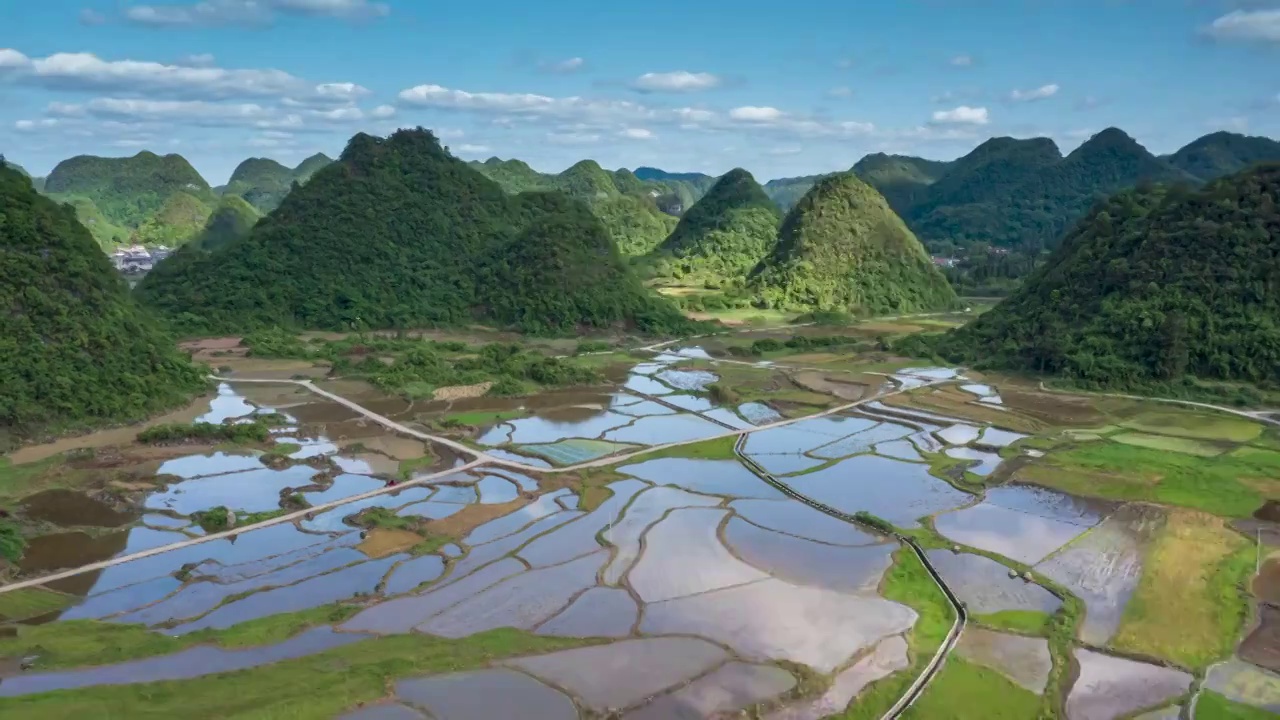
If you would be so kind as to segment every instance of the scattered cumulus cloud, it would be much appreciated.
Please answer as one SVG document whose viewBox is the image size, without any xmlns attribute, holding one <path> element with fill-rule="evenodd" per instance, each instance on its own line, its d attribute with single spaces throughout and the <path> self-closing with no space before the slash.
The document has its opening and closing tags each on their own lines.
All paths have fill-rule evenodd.
<svg viewBox="0 0 1280 720">
<path fill-rule="evenodd" d="M 586 64 L 584 58 L 580 57 L 572 57 L 563 60 L 555 61 L 543 62 L 539 64 L 539 69 L 545 72 L 561 74 L 568 74 L 577 72 L 583 70 Z"/>
<path fill-rule="evenodd" d="M 103 25 L 106 21 L 106 17 L 101 13 L 89 8 L 85 8 L 80 11 L 78 16 L 80 24 L 92 26 Z"/>
<path fill-rule="evenodd" d="M 785 112 L 773 107 L 747 106 L 732 108 L 729 112 L 729 117 L 734 120 L 750 122 L 775 122 L 784 118 Z"/>
<path fill-rule="evenodd" d="M 1274 43 L 1280 43 L 1280 8 L 1271 9 L 1235 10 L 1216 19 L 1202 30 L 1206 35 L 1220 41 L 1232 41 Z"/>
<path fill-rule="evenodd" d="M 962 105 L 950 110 L 936 111 L 932 113 L 931 121 L 936 124 L 965 125 L 985 125 L 990 122 L 988 110 L 984 107 L 972 107 Z"/>
<path fill-rule="evenodd" d="M 386 3 L 367 0 L 203 0 L 196 3 L 151 5 L 146 4 L 129 6 L 124 11 L 124 17 L 128 22 L 156 28 L 209 27 L 226 26 L 262 26 L 271 24 L 280 15 L 326 17 L 353 20 L 376 18 L 389 15 L 389 7 Z"/>
<path fill-rule="evenodd" d="M 846 86 L 839 86 L 831 89 L 826 93 L 829 97 L 841 99 L 847 99 L 852 97 L 853 93 L 852 89 Z"/>
<path fill-rule="evenodd" d="M 212 67 L 215 63 L 215 56 L 209 53 L 200 53 L 196 54 L 191 54 L 181 57 L 177 63 L 178 65 L 190 67 Z"/>
<path fill-rule="evenodd" d="M 645 92 L 694 92 L 708 90 L 717 87 L 721 84 L 721 79 L 714 74 L 702 72 L 675 71 L 663 73 L 645 73 L 634 80 L 632 84 L 633 88 Z"/>
<path fill-rule="evenodd" d="M 949 64 L 956 67 L 971 67 L 975 62 L 973 56 L 966 54 L 961 54 L 953 57 L 949 60 Z"/>
<path fill-rule="evenodd" d="M 396 108 L 391 105 L 381 105 L 376 107 L 369 113 L 370 117 L 378 119 L 384 119 L 392 117 L 396 114 Z"/>
<path fill-rule="evenodd" d="M 624 138 L 634 140 L 650 140 L 656 138 L 653 132 L 644 128 L 625 128 L 618 134 Z"/>
<path fill-rule="evenodd" d="M 1016 102 L 1026 102 L 1042 100 L 1049 98 L 1057 94 L 1060 88 L 1058 84 L 1048 84 L 1029 90 L 1014 89 L 1009 95 L 1009 99 Z"/>
<path fill-rule="evenodd" d="M 271 69 L 227 69 L 215 67 L 196 67 L 130 60 L 108 61 L 90 53 L 57 53 L 44 58 L 30 58 L 14 49 L 0 49 L 0 82 L 7 79 L 52 90 L 123 93 L 134 95 L 164 95 L 207 99 L 243 97 L 279 96 L 304 88 L 306 84 L 300 79 L 283 71 Z"/>
<path fill-rule="evenodd" d="M 457 152 L 467 154 L 487 154 L 491 152 L 491 148 L 489 146 L 478 144 L 463 144 L 451 149 Z"/>
</svg>

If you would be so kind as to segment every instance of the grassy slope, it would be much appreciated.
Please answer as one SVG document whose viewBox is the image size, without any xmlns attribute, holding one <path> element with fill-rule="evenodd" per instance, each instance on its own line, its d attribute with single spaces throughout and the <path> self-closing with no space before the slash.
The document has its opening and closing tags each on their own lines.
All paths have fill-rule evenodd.
<svg viewBox="0 0 1280 720">
<path fill-rule="evenodd" d="M 1230 653 L 1241 633 L 1248 611 L 1246 580 L 1253 570 L 1254 550 L 1246 540 L 1231 529 L 1219 518 L 1195 512 L 1173 511 L 1144 562 L 1143 572 L 1137 591 L 1126 607 L 1121 626 L 1111 644 L 1118 649 L 1160 657 L 1190 668 L 1201 668 Z"/>
</svg>

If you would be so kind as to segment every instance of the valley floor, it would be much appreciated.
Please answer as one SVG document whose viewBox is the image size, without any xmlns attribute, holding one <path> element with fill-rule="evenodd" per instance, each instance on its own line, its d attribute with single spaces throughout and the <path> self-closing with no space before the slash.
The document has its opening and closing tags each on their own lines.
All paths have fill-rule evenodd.
<svg viewBox="0 0 1280 720">
<path fill-rule="evenodd" d="M 844 327 L 764 328 L 632 349 L 555 342 L 527 344 L 524 351 L 599 374 L 594 382 L 553 385 L 537 370 L 520 397 L 488 397 L 493 381 L 474 374 L 491 334 L 380 339 L 314 336 L 274 345 L 276 358 L 245 354 L 238 340 L 192 347 L 220 373 L 219 393 L 168 419 L 177 428 L 148 443 L 110 432 L 24 450 L 0 461 L 0 497 L 20 538 L 0 603 L 10 634 L 0 637 L 0 714 L 9 717 L 438 717 L 701 717 L 740 711 L 765 718 L 967 718 L 1274 717 L 1280 710 L 1280 488 L 1280 428 L 1262 418 L 1142 399 L 1059 393 L 1020 379 L 925 367 L 875 350 L 876 336 L 936 320 L 904 317 Z M 408 373 L 417 342 L 441 358 L 431 375 Z M 218 437 L 179 434 L 191 421 L 215 423 Z"/>
</svg>

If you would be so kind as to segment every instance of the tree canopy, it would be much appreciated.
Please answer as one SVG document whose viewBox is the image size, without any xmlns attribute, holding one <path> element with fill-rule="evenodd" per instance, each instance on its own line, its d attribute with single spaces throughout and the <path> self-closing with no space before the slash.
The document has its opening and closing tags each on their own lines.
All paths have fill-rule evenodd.
<svg viewBox="0 0 1280 720">
<path fill-rule="evenodd" d="M 557 192 L 512 196 L 472 167 L 450 155 L 428 130 L 402 130 L 385 139 L 359 134 L 352 138 L 337 162 L 317 172 L 310 182 L 287 195 L 278 209 L 260 220 L 247 235 L 210 252 L 185 247 L 145 277 L 138 286 L 139 296 L 168 315 L 185 332 L 237 332 L 271 326 L 332 329 L 403 328 L 493 320 L 538 329 L 564 329 L 578 324 L 563 313 L 539 321 L 515 316 L 512 309 L 524 305 L 550 310 L 555 303 L 545 296 L 522 297 L 549 268 L 575 276 L 575 295 L 558 307 L 582 310 L 581 324 L 645 325 L 639 318 L 612 313 L 614 308 L 640 308 L 639 300 L 624 306 L 610 299 L 617 289 L 589 282 L 600 275 L 584 262 L 598 262 L 597 225 L 584 223 L 578 202 Z M 510 257 L 537 252 L 547 267 L 512 267 Z M 553 228 L 566 231 L 565 238 L 544 238 Z M 555 226 L 544 216 L 565 213 Z M 592 296 L 602 305 L 588 308 Z M 533 245 L 521 248 L 518 237 Z"/>
<path fill-rule="evenodd" d="M 0 316 L 0 446 L 40 434 L 108 422 L 131 421 L 179 403 L 206 385 L 199 370 L 175 349 L 173 339 L 130 297 L 126 285 L 71 209 L 38 194 L 25 176 L 0 166 L 0 277 L 0 304 L 8 310 Z"/>
<path fill-rule="evenodd" d="M 956 295 L 916 238 L 878 192 L 850 172 L 824 178 L 815 185 L 785 217 L 775 249 L 752 272 L 748 284 L 768 306 L 842 310 L 857 313 L 904 313 L 947 308 L 956 303 Z"/>
<path fill-rule="evenodd" d="M 904 348 L 936 352 L 949 359 L 990 367 L 1058 374 L 1089 384 L 1121 387 L 1180 380 L 1186 377 L 1274 384 L 1280 382 L 1280 228 L 1280 164 L 1269 164 L 1216 181 L 1201 189 L 1152 186 L 1120 192 L 1095 207 L 1012 296 L 969 325 L 946 334 L 908 341 Z"/>
<path fill-rule="evenodd" d="M 770 252 L 776 240 L 781 214 L 748 171 L 738 168 L 724 174 L 700 200 L 687 210 L 674 230 L 652 254 L 655 259 L 665 258 L 681 275 L 702 274 L 725 278 L 742 278 Z"/>
</svg>

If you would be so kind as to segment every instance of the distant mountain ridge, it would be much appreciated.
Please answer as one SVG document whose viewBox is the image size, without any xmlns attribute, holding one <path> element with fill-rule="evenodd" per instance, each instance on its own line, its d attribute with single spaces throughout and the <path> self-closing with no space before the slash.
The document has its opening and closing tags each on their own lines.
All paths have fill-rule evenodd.
<svg viewBox="0 0 1280 720">
<path fill-rule="evenodd" d="M 274 160 L 265 158 L 248 158 L 236 167 L 226 186 L 222 187 L 221 194 L 241 197 L 261 213 L 269 212 L 277 207 L 291 189 L 294 182 L 305 183 L 319 170 L 334 161 L 322 153 L 318 153 L 301 162 L 296 168 L 290 169 Z"/>
<path fill-rule="evenodd" d="M 638 256 L 649 252 L 667 237 L 676 225 L 676 217 L 660 208 L 660 202 L 665 199 L 670 210 L 671 189 L 664 185 L 643 181 L 627 170 L 608 171 L 592 160 L 582 160 L 558 174 L 542 174 L 520 160 L 502 160 L 495 157 L 482 162 L 470 162 L 470 166 L 497 183 L 509 193 L 556 190 L 564 193 L 587 204 L 601 221 L 624 255 Z"/>
</svg>

